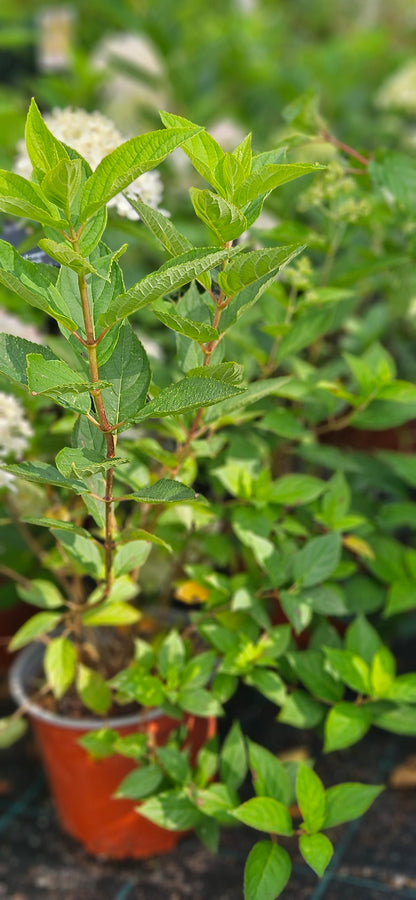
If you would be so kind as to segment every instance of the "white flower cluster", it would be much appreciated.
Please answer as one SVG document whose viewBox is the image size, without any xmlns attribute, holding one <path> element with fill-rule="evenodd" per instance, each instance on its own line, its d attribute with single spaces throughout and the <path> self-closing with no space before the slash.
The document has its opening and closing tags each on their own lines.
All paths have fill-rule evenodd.
<svg viewBox="0 0 416 900">
<path fill-rule="evenodd" d="M 10 456 L 20 459 L 33 433 L 31 426 L 25 417 L 24 411 L 19 401 L 12 395 L 0 391 L 0 461 Z M 0 469 L 0 487 L 8 487 L 14 490 L 14 477 L 12 474 Z"/>
<path fill-rule="evenodd" d="M 416 60 L 410 60 L 402 67 L 387 79 L 381 87 L 377 95 L 376 100 L 378 106 L 383 109 L 390 110 L 396 110 L 413 116 L 416 112 Z"/>
<path fill-rule="evenodd" d="M 45 116 L 45 122 L 52 133 L 60 140 L 80 153 L 95 170 L 103 158 L 123 143 L 124 138 L 112 122 L 98 111 L 90 113 L 81 109 L 64 108 L 66 109 L 54 109 L 51 114 Z M 151 171 L 143 174 L 129 185 L 125 192 L 133 199 L 140 199 L 154 209 L 158 208 L 162 198 L 163 186 L 159 172 Z M 18 153 L 15 163 L 15 171 L 27 179 L 31 178 L 32 166 L 26 150 L 25 142 L 21 140 L 18 145 Z M 108 206 L 116 209 L 119 215 L 136 221 L 139 217 L 122 194 L 118 194 L 108 202 Z"/>
</svg>

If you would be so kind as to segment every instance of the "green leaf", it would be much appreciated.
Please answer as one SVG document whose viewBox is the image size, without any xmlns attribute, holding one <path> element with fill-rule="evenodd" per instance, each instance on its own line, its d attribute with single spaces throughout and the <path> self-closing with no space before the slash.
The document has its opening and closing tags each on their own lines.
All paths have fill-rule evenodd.
<svg viewBox="0 0 416 900">
<path fill-rule="evenodd" d="M 230 789 L 237 789 L 243 782 L 247 772 L 247 756 L 244 738 L 240 726 L 238 722 L 234 722 L 224 741 L 221 753 L 220 774 L 222 779 Z"/>
<path fill-rule="evenodd" d="M 23 624 L 14 635 L 9 645 L 9 650 L 14 651 L 19 649 L 39 637 L 49 633 L 56 627 L 61 620 L 61 615 L 49 612 L 42 612 L 36 614 Z"/>
<path fill-rule="evenodd" d="M 125 498 L 144 503 L 161 503 L 187 501 L 194 500 L 196 496 L 194 491 L 190 488 L 177 481 L 168 479 L 161 479 L 152 485 L 146 487 L 127 495 Z"/>
<path fill-rule="evenodd" d="M 395 679 L 389 690 L 388 699 L 391 699 L 398 703 L 416 703 L 416 674 L 412 673 L 410 674 L 401 675 Z"/>
<path fill-rule="evenodd" d="M 278 395 L 283 387 L 289 380 L 289 378 L 283 377 L 253 383 L 248 385 L 247 389 L 234 396 L 212 409 L 208 409 L 205 418 L 205 423 L 215 422 L 225 420 L 227 424 L 231 415 L 234 423 L 239 413 L 244 414 L 246 407 L 257 402 L 270 395 Z"/>
<path fill-rule="evenodd" d="M 39 263 L 35 264 L 21 257 L 19 253 L 6 241 L 0 240 L 0 283 L 16 293 L 32 306 L 40 309 L 54 318 L 66 328 L 73 332 L 77 331 L 77 325 L 71 317 L 66 302 L 59 292 L 55 285 L 57 273 L 55 268 Z"/>
<path fill-rule="evenodd" d="M 131 772 L 123 779 L 114 796 L 120 798 L 127 798 L 133 800 L 140 800 L 148 796 L 158 789 L 164 778 L 163 772 L 159 765 L 155 764 L 150 764 L 136 769 Z"/>
<path fill-rule="evenodd" d="M 161 301 L 158 301 L 158 304 L 153 306 L 153 311 L 157 319 L 170 329 L 200 343 L 218 339 L 218 331 L 210 325 L 202 322 L 196 322 L 175 313 L 175 304 Z"/>
<path fill-rule="evenodd" d="M 83 735 L 77 742 L 95 758 L 99 759 L 108 757 L 115 753 L 114 745 L 117 739 L 117 732 L 111 729 L 103 728 Z"/>
<path fill-rule="evenodd" d="M 201 814 L 197 808 L 191 801 L 183 790 L 179 789 L 175 789 L 160 794 L 145 801 L 138 809 L 138 813 L 163 828 L 174 831 L 182 831 L 195 827 L 199 822 Z"/>
<path fill-rule="evenodd" d="M 108 361 L 100 367 L 100 378 L 111 383 L 111 387 L 102 390 L 102 396 L 108 420 L 115 425 L 125 420 L 130 420 L 145 404 L 150 381 L 150 369 L 147 355 L 141 343 L 130 324 L 126 322 L 121 326 L 117 342 Z"/>
<path fill-rule="evenodd" d="M 293 834 L 292 821 L 288 810 L 281 802 L 269 797 L 255 797 L 245 802 L 236 809 L 232 811 L 232 815 L 240 821 L 253 828 L 264 832 L 289 836 Z"/>
<path fill-rule="evenodd" d="M 336 533 L 320 536 L 313 538 L 296 554 L 294 562 L 294 576 L 300 582 L 303 587 L 313 586 L 327 579 L 337 567 L 339 563 L 341 554 L 341 540 L 340 535 Z"/>
<path fill-rule="evenodd" d="M 396 671 L 396 662 L 394 657 L 390 650 L 385 646 L 381 646 L 373 657 L 371 665 L 371 685 L 373 697 L 384 697 L 389 696 L 390 691 L 395 679 Z"/>
<path fill-rule="evenodd" d="M 325 834 L 314 834 L 312 835 L 301 835 L 299 841 L 299 849 L 305 861 L 321 879 L 333 855 L 333 846 Z"/>
<path fill-rule="evenodd" d="M 46 173 L 57 165 L 61 160 L 69 160 L 69 153 L 65 147 L 52 133 L 47 126 L 42 117 L 34 99 L 32 98 L 26 121 L 25 133 L 26 145 L 28 154 L 34 169 L 40 172 Z"/>
<path fill-rule="evenodd" d="M 301 811 L 307 831 L 312 834 L 320 831 L 325 819 L 326 808 L 325 789 L 320 779 L 312 769 L 305 765 L 301 765 L 299 769 L 297 777 L 296 790 L 298 805 Z"/>
<path fill-rule="evenodd" d="M 56 456 L 56 465 L 58 470 L 66 479 L 74 476 L 77 478 L 84 478 L 99 473 L 104 473 L 109 469 L 119 465 L 125 464 L 128 460 L 124 457 L 106 458 L 94 450 L 64 447 Z"/>
<path fill-rule="evenodd" d="M 51 529 L 51 533 L 59 543 L 63 545 L 66 551 L 79 568 L 82 573 L 87 573 L 97 578 L 103 577 L 104 571 L 104 565 L 101 550 L 90 536 L 89 539 L 77 534 L 60 530 Z"/>
<path fill-rule="evenodd" d="M 182 149 L 190 159 L 195 169 L 210 183 L 222 193 L 224 189 L 223 185 L 215 176 L 218 164 L 224 157 L 224 152 L 214 138 L 201 128 L 197 132 L 189 137 L 182 145 Z M 199 128 L 183 117 L 172 114 L 168 112 L 161 112 L 160 116 L 163 123 L 168 129 L 178 127 Z"/>
<path fill-rule="evenodd" d="M 230 262 L 224 270 L 219 273 L 218 280 L 220 286 L 225 295 L 233 298 L 238 292 L 268 275 L 275 273 L 283 266 L 296 257 L 305 248 L 305 244 L 292 244 L 265 250 L 258 250 L 242 253 Z"/>
<path fill-rule="evenodd" d="M 177 147 L 200 128 L 196 127 L 181 127 L 150 132 L 131 139 L 122 144 L 104 158 L 99 164 L 84 186 L 81 198 L 80 221 L 85 222 L 113 197 L 123 190 L 140 175 L 158 165 Z"/>
<path fill-rule="evenodd" d="M 381 188 L 383 194 L 390 205 L 395 202 L 399 208 L 412 212 L 416 201 L 416 168 L 414 160 L 410 156 L 394 151 L 387 151 L 379 154 L 375 160 L 370 161 L 368 169 L 371 176 L 376 185 Z"/>
<path fill-rule="evenodd" d="M 367 694 L 371 694 L 370 683 L 370 670 L 368 665 L 361 657 L 349 650 L 344 650 L 325 647 L 324 651 L 332 666 L 347 686 L 360 693 Z"/>
<path fill-rule="evenodd" d="M 203 844 L 212 854 L 216 854 L 218 852 L 220 836 L 220 827 L 218 822 L 208 816 L 204 816 L 196 826 L 195 829 L 197 835 Z"/>
<path fill-rule="evenodd" d="M 190 194 L 193 206 L 197 216 L 214 232 L 220 243 L 223 243 L 234 240 L 240 236 L 247 228 L 247 220 L 241 211 L 232 203 L 208 190 L 201 190 L 197 188 L 191 187 Z"/>
<path fill-rule="evenodd" d="M 313 345 L 317 339 L 331 328 L 335 317 L 335 313 L 333 309 L 324 308 L 326 309 L 307 309 L 300 312 L 298 316 L 291 324 L 289 329 L 280 342 L 276 358 L 278 362 L 284 361 L 287 357 L 295 354 L 306 347 Z"/>
<path fill-rule="evenodd" d="M 18 174 L 4 170 L 0 170 L 0 212 L 30 219 L 59 230 L 66 227 L 66 221 L 60 219 L 58 210 L 43 197 L 41 189 Z"/>
<path fill-rule="evenodd" d="M 44 485 L 45 483 L 72 490 L 76 493 L 81 494 L 88 491 L 88 487 L 81 482 L 73 479 L 66 478 L 53 466 L 38 460 L 37 462 L 28 462 L 3 466 L 5 470 L 10 472 L 14 475 L 30 482 L 37 483 Z"/>
<path fill-rule="evenodd" d="M 330 788 L 326 792 L 326 814 L 324 827 L 329 828 L 355 819 L 363 815 L 369 808 L 374 801 L 384 789 L 384 787 L 351 782 L 340 784 Z"/>
<path fill-rule="evenodd" d="M 415 709 L 413 705 L 403 704 L 399 706 L 379 712 L 373 711 L 373 721 L 376 726 L 395 734 L 400 734 L 412 736 L 416 736 L 416 724 Z"/>
<path fill-rule="evenodd" d="M 27 588 L 17 584 L 17 592 L 20 598 L 26 602 L 44 609 L 56 609 L 61 607 L 64 603 L 64 598 L 54 583 L 41 579 L 34 579 Z"/>
<path fill-rule="evenodd" d="M 58 262 L 61 266 L 66 266 L 70 268 L 79 275 L 93 274 L 98 277 L 103 277 L 95 268 L 92 264 L 79 253 L 75 251 L 71 246 L 64 242 L 60 243 L 50 239 L 42 239 L 38 242 L 40 248 L 53 259 Z"/>
<path fill-rule="evenodd" d="M 47 347 L 43 347 L 25 339 L 17 336 L 1 333 L 0 336 L 0 372 L 14 381 L 27 386 L 27 365 L 26 356 L 31 353 L 40 355 L 46 360 L 57 360 L 55 354 Z"/>
<path fill-rule="evenodd" d="M 103 714 L 107 712 L 111 705 L 112 699 L 111 691 L 106 682 L 99 673 L 84 665 L 79 662 L 77 670 L 76 685 L 79 696 L 85 706 L 92 711 L 98 714 Z"/>
<path fill-rule="evenodd" d="M 159 391 L 161 392 L 133 417 L 132 421 L 137 423 L 149 418 L 156 418 L 176 414 L 181 414 L 196 409 L 212 405 L 242 393 L 241 389 L 237 388 L 233 385 L 221 382 L 214 378 L 189 376 Z"/>
<path fill-rule="evenodd" d="M 74 523 L 63 520 L 57 520 L 47 517 L 29 517 L 25 516 L 21 519 L 26 523 L 35 525 L 41 527 L 54 528 L 66 531 L 70 531 L 88 538 L 91 534 L 85 529 L 80 526 L 75 525 Z"/>
<path fill-rule="evenodd" d="M 395 581 L 391 586 L 388 593 L 387 602 L 383 614 L 386 618 L 395 615 L 414 609 L 416 605 L 416 600 L 414 590 L 414 580 L 404 578 L 399 581 Z"/>
<path fill-rule="evenodd" d="M 156 753 L 164 769 L 170 778 L 177 783 L 182 784 L 189 782 L 191 774 L 191 770 L 186 753 L 174 747 L 165 746 L 157 749 Z"/>
<path fill-rule="evenodd" d="M 312 619 L 313 614 L 312 601 L 307 591 L 303 593 L 286 591 L 282 589 L 279 594 L 279 603 L 285 615 L 293 627 L 296 634 L 302 633 L 309 625 Z"/>
<path fill-rule="evenodd" d="M 245 683 L 257 689 L 261 694 L 272 702 L 280 706 L 284 703 L 286 696 L 285 686 L 282 680 L 278 674 L 270 669 L 265 668 L 258 666 L 253 669 L 244 679 Z"/>
<path fill-rule="evenodd" d="M 337 750 L 350 746 L 358 742 L 367 732 L 371 725 L 371 713 L 368 706 L 357 706 L 351 703 L 342 702 L 336 705 L 329 711 L 325 724 L 325 737 L 324 752 L 328 753 Z"/>
<path fill-rule="evenodd" d="M 88 627 L 101 626 L 125 626 L 130 625 L 136 622 L 140 619 L 140 615 L 139 611 L 126 602 L 120 602 L 108 601 L 95 608 L 86 610 L 82 615 L 82 621 L 84 625 Z"/>
<path fill-rule="evenodd" d="M 244 371 L 243 366 L 235 362 L 225 362 L 215 365 L 203 366 L 188 370 L 187 377 L 202 377 L 213 378 L 224 383 L 239 385 L 243 377 Z"/>
<path fill-rule="evenodd" d="M 275 900 L 283 891 L 290 877 L 291 871 L 291 861 L 287 852 L 281 847 L 270 841 L 260 841 L 254 845 L 249 855 L 245 866 L 244 879 L 244 900 Z"/>
<path fill-rule="evenodd" d="M 44 658 L 44 666 L 46 677 L 55 697 L 59 699 L 64 695 L 74 680 L 76 672 L 77 654 L 74 645 L 67 639 L 63 637 L 58 637 L 52 639 L 47 646 Z"/>
<path fill-rule="evenodd" d="M 170 219 L 165 215 L 159 211 L 154 209 L 146 204 L 141 200 L 127 196 L 129 202 L 139 215 L 141 219 L 146 226 L 172 256 L 178 256 L 194 248 L 189 239 L 178 231 Z"/>
<path fill-rule="evenodd" d="M 377 632 L 364 616 L 359 614 L 348 628 L 346 634 L 346 646 L 348 650 L 356 654 L 366 661 L 368 665 L 371 665 L 374 656 L 382 645 L 382 641 Z"/>
<path fill-rule="evenodd" d="M 180 635 L 176 630 L 172 630 L 164 639 L 160 647 L 158 655 L 158 668 L 163 677 L 167 678 L 172 671 L 180 671 L 183 667 L 185 660 L 185 645 Z"/>
<path fill-rule="evenodd" d="M 145 674 L 143 668 L 140 664 L 136 664 L 129 667 L 119 673 L 113 678 L 111 683 L 113 687 L 120 691 L 128 697 L 146 707 L 157 707 L 164 701 L 165 697 L 164 689 L 159 679 L 151 675 Z"/>
<path fill-rule="evenodd" d="M 182 709 L 194 715 L 206 717 L 212 716 L 219 717 L 224 714 L 220 703 L 213 694 L 203 688 L 186 688 L 180 690 L 178 697 L 178 703 Z"/>
<path fill-rule="evenodd" d="M 204 686 L 210 680 L 214 666 L 216 662 L 217 656 L 214 651 L 207 651 L 198 653 L 187 662 L 181 674 L 181 687 L 194 689 Z"/>
<path fill-rule="evenodd" d="M 286 806 L 289 805 L 291 797 L 291 786 L 289 777 L 283 764 L 268 750 L 262 746 L 248 740 L 249 762 L 252 771 L 254 788 L 257 796 L 266 796 L 271 797 L 279 801 Z"/>
<path fill-rule="evenodd" d="M 321 495 L 326 489 L 326 483 L 320 479 L 310 475 L 294 474 L 290 474 L 281 477 L 270 485 L 268 489 L 268 498 L 270 502 L 288 505 L 303 505 L 311 502 Z"/>
<path fill-rule="evenodd" d="M 235 192 L 232 199 L 235 204 L 239 207 L 243 207 L 258 198 L 268 194 L 276 188 L 306 174 L 327 168 L 316 163 L 312 164 L 304 163 L 296 163 L 292 164 L 272 164 L 263 166 L 257 171 L 252 172 L 239 188 Z"/>
<path fill-rule="evenodd" d="M 77 195 L 82 183 L 82 163 L 80 159 L 76 159 L 70 160 L 67 158 L 61 160 L 46 174 L 41 183 L 42 193 L 53 203 L 63 210 L 69 221 L 71 214 L 71 206 Z"/>
<path fill-rule="evenodd" d="M 199 790 L 195 797 L 195 801 L 200 809 L 207 815 L 215 817 L 221 825 L 231 826 L 235 826 L 235 820 L 232 816 L 232 809 L 239 803 L 239 797 L 235 790 L 230 789 L 223 784 L 212 784 L 206 789 Z"/>
<path fill-rule="evenodd" d="M 278 717 L 278 721 L 300 728 L 313 728 L 321 722 L 325 714 L 325 710 L 323 706 L 315 700 L 308 694 L 301 690 L 297 690 L 288 697 Z"/>
<path fill-rule="evenodd" d="M 149 555 L 151 547 L 149 543 L 141 540 L 132 540 L 118 547 L 114 555 L 113 566 L 115 576 L 127 574 L 137 568 L 141 567 L 146 561 Z"/>
<path fill-rule="evenodd" d="M 100 323 L 104 326 L 110 326 L 137 311 L 145 306 L 170 294 L 226 260 L 239 251 L 239 247 L 225 250 L 210 247 L 193 249 L 169 261 L 157 270 L 146 276 L 126 292 L 120 295 L 113 300 L 108 311 L 101 316 Z"/>
<path fill-rule="evenodd" d="M 50 360 L 44 359 L 43 355 L 35 353 L 29 353 L 27 357 L 27 375 L 28 387 L 33 395 L 44 394 L 53 398 L 59 405 L 85 414 L 90 412 L 91 406 L 91 398 L 84 377 L 77 372 L 72 370 L 67 364 L 59 360 Z"/>
<path fill-rule="evenodd" d="M 15 718 L 12 716 L 11 716 L 0 719 L 0 749 L 6 749 L 14 744 L 26 732 L 28 725 L 25 719 L 21 718 Z"/>
<path fill-rule="evenodd" d="M 302 652 L 294 652 L 290 653 L 289 658 L 290 662 L 303 684 L 312 695 L 328 702 L 336 702 L 342 697 L 344 690 L 343 685 L 332 676 L 328 670 L 327 664 L 321 652 L 312 650 L 307 650 Z"/>
</svg>

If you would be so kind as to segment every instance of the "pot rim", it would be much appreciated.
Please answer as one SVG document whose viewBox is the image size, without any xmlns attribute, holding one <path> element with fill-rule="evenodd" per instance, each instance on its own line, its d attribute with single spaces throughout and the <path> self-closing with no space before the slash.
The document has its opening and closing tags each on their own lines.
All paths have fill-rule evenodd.
<svg viewBox="0 0 416 900">
<path fill-rule="evenodd" d="M 58 715 L 40 706 L 32 701 L 26 689 L 26 683 L 27 677 L 35 673 L 38 669 L 45 651 L 45 646 L 36 641 L 23 648 L 11 665 L 9 673 L 9 686 L 11 694 L 18 707 L 24 706 L 29 716 L 41 721 L 64 729 L 78 731 L 95 731 L 105 728 L 117 728 L 148 723 L 166 715 L 161 708 L 157 707 L 145 713 L 132 714 L 99 718 L 94 716 L 79 718 L 74 718 Z"/>
</svg>

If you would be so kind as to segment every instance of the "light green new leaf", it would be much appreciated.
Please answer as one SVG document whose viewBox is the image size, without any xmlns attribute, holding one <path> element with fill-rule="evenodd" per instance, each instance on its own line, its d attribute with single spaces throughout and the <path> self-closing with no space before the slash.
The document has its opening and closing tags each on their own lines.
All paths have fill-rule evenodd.
<svg viewBox="0 0 416 900">
<path fill-rule="evenodd" d="M 26 732 L 28 725 L 24 718 L 15 718 L 11 716 L 0 719 L 0 749 L 6 749 L 11 746 Z"/>
<path fill-rule="evenodd" d="M 326 807 L 325 790 L 323 785 L 320 779 L 312 769 L 305 765 L 299 767 L 296 784 L 296 792 L 298 804 L 302 814 L 307 831 L 311 833 L 319 832 L 325 820 Z"/>
<path fill-rule="evenodd" d="M 408 673 L 410 674 L 401 675 L 395 679 L 389 690 L 388 698 L 393 700 L 398 703 L 416 703 L 416 673 Z"/>
<path fill-rule="evenodd" d="M 217 167 L 225 155 L 224 152 L 214 138 L 200 127 L 197 132 L 189 137 L 182 145 L 182 149 L 190 159 L 195 169 L 211 184 L 215 187 L 223 194 L 225 193 L 225 187 L 220 180 L 216 177 Z M 161 112 L 160 116 L 163 123 L 168 129 L 173 129 L 178 127 L 198 129 L 198 127 L 183 117 L 166 112 Z"/>
<path fill-rule="evenodd" d="M 368 665 L 371 665 L 374 656 L 382 645 L 382 641 L 377 631 L 367 620 L 364 615 L 358 615 L 347 629 L 346 636 L 346 645 L 347 649 L 356 654 L 366 661 Z"/>
<path fill-rule="evenodd" d="M 59 699 L 64 695 L 74 680 L 76 672 L 77 655 L 74 645 L 67 639 L 63 637 L 58 637 L 52 639 L 48 644 L 45 652 L 44 661 L 44 667 L 47 680 L 55 697 Z"/>
<path fill-rule="evenodd" d="M 78 192 L 82 182 L 82 161 L 79 159 L 70 160 L 66 158 L 62 160 L 47 173 L 43 179 L 41 185 L 43 194 L 52 202 L 62 209 L 69 220 L 71 213 L 71 206 Z"/>
<path fill-rule="evenodd" d="M 401 734 L 411 736 L 416 736 L 416 722 L 415 709 L 414 705 L 404 703 L 380 712 L 373 710 L 373 722 L 378 727 L 395 734 Z"/>
<path fill-rule="evenodd" d="M 0 170 L 0 212 L 30 219 L 60 231 L 67 227 L 66 220 L 60 219 L 58 210 L 44 199 L 41 190 L 34 184 L 16 173 Z"/>
<path fill-rule="evenodd" d="M 371 694 L 370 681 L 370 669 L 368 665 L 359 655 L 347 650 L 325 647 L 324 651 L 332 666 L 344 682 L 351 689 L 363 694 Z"/>
<path fill-rule="evenodd" d="M 200 130 L 198 126 L 175 128 L 150 132 L 131 139 L 122 144 L 104 158 L 85 184 L 81 196 L 80 221 L 85 222 L 98 210 L 113 197 L 124 189 L 140 175 L 158 165 L 175 149 L 193 134 Z"/>
<path fill-rule="evenodd" d="M 47 360 L 40 354 L 29 353 L 27 357 L 27 377 L 28 387 L 33 395 L 44 394 L 49 396 L 62 406 L 85 414 L 90 412 L 91 406 L 91 399 L 88 390 L 89 385 L 85 381 L 84 377 L 69 367 L 65 362 L 58 360 Z"/>
<path fill-rule="evenodd" d="M 274 671 L 270 669 L 259 666 L 253 669 L 244 679 L 245 683 L 257 689 L 261 694 L 272 702 L 280 706 L 284 703 L 286 695 L 285 686 L 279 675 Z"/>
<path fill-rule="evenodd" d="M 69 153 L 65 147 L 52 133 L 47 126 L 42 117 L 34 99 L 32 98 L 26 122 L 25 133 L 26 145 L 28 154 L 34 169 L 40 172 L 46 173 L 53 168 L 63 160 L 69 160 Z"/>
<path fill-rule="evenodd" d="M 27 354 L 32 353 L 40 354 L 46 360 L 55 360 L 59 359 L 55 355 L 49 348 L 38 345 L 18 336 L 0 333 L 0 372 L 12 380 L 27 386 L 27 363 L 26 358 Z"/>
<path fill-rule="evenodd" d="M 195 827 L 203 815 L 191 801 L 185 792 L 179 789 L 175 789 L 160 794 L 145 801 L 138 809 L 138 813 L 163 828 L 174 831 L 181 831 Z"/>
<path fill-rule="evenodd" d="M 208 190 L 201 190 L 197 188 L 191 187 L 190 194 L 196 215 L 212 230 L 221 243 L 234 240 L 240 236 L 247 228 L 247 220 L 241 211 L 229 201 L 217 195 Z"/>
<path fill-rule="evenodd" d="M 65 447 L 56 455 L 56 466 L 60 473 L 66 478 L 76 477 L 77 478 L 85 478 L 98 473 L 104 473 L 109 469 L 127 462 L 127 458 L 113 458 L 109 459 L 92 449 L 71 448 Z"/>
<path fill-rule="evenodd" d="M 9 645 L 10 651 L 14 651 L 19 649 L 30 643 L 37 638 L 51 632 L 58 624 L 61 620 L 61 616 L 59 613 L 45 612 L 41 612 L 36 614 L 23 624 L 14 635 Z"/>
<path fill-rule="evenodd" d="M 107 712 L 111 704 L 112 698 L 111 691 L 106 682 L 99 673 L 80 663 L 77 670 L 76 687 L 80 698 L 86 707 L 97 714 L 103 714 Z"/>
<path fill-rule="evenodd" d="M 147 305 L 170 294 L 229 258 L 237 252 L 239 252 L 239 248 L 232 248 L 227 251 L 209 247 L 189 250 L 181 256 L 169 261 L 156 271 L 146 276 L 134 286 L 113 300 L 108 310 L 101 316 L 100 323 L 104 326 L 110 326 Z"/>
<path fill-rule="evenodd" d="M 291 871 L 291 861 L 287 852 L 280 846 L 270 841 L 260 841 L 254 845 L 249 855 L 245 866 L 244 879 L 244 900 L 276 900 L 284 889 L 290 877 Z"/>
<path fill-rule="evenodd" d="M 259 281 L 266 276 L 276 272 L 302 252 L 305 248 L 306 244 L 291 244 L 265 250 L 256 250 L 241 254 L 231 261 L 224 270 L 219 273 L 218 280 L 220 287 L 226 296 L 231 297 L 250 285 Z"/>
<path fill-rule="evenodd" d="M 61 607 L 64 603 L 64 598 L 54 583 L 43 579 L 35 579 L 27 586 L 17 585 L 17 592 L 20 598 L 26 602 L 43 609 L 56 609 Z"/>
<path fill-rule="evenodd" d="M 161 390 L 159 394 L 144 407 L 130 420 L 137 423 L 151 417 L 156 418 L 176 414 L 181 414 L 196 409 L 209 406 L 226 399 L 242 393 L 242 391 L 233 385 L 221 382 L 214 378 L 204 377 L 195 377 L 189 376 Z"/>
<path fill-rule="evenodd" d="M 35 264 L 21 257 L 19 253 L 7 242 L 0 240 L 0 282 L 23 298 L 29 304 L 46 312 L 71 331 L 77 331 L 77 325 L 71 317 L 67 304 L 56 287 L 57 271 L 52 267 L 39 263 Z"/>
<path fill-rule="evenodd" d="M 325 834 L 314 834 L 312 835 L 301 835 L 299 841 L 299 849 L 305 861 L 321 879 L 333 855 L 333 846 Z"/>
<path fill-rule="evenodd" d="M 210 325 L 202 322 L 197 322 L 177 314 L 173 303 L 159 301 L 153 307 L 153 311 L 156 317 L 166 326 L 174 331 L 200 343 L 218 339 L 218 331 Z"/>
<path fill-rule="evenodd" d="M 324 827 L 329 828 L 356 819 L 365 813 L 374 801 L 385 788 L 382 786 L 376 786 L 353 782 L 340 784 L 330 788 L 326 792 L 326 814 Z"/>
<path fill-rule="evenodd" d="M 86 611 L 82 615 L 82 621 L 84 625 L 88 627 L 105 626 L 123 626 L 130 625 L 136 622 L 140 619 L 140 612 L 126 602 L 116 602 L 108 601 L 97 607 Z"/>
<path fill-rule="evenodd" d="M 227 198 L 231 198 L 236 190 L 244 181 L 250 173 L 251 166 L 251 162 L 247 165 L 248 160 L 246 154 L 245 165 L 240 159 L 238 153 L 232 152 L 226 152 L 218 163 L 215 172 L 216 178 L 224 187 Z"/>
<path fill-rule="evenodd" d="M 41 461 L 35 461 L 31 462 L 25 462 L 18 464 L 11 464 L 2 468 L 14 475 L 30 482 L 41 484 L 51 484 L 63 488 L 67 488 L 79 494 L 85 493 L 89 490 L 88 486 L 77 480 L 64 477 L 55 467 Z"/>
<path fill-rule="evenodd" d="M 137 502 L 150 503 L 156 503 L 177 502 L 195 500 L 196 494 L 192 489 L 178 481 L 167 479 L 161 479 L 152 485 L 142 488 L 135 492 L 127 495 L 125 499 L 131 499 Z"/>
<path fill-rule="evenodd" d="M 79 253 L 75 252 L 72 247 L 64 242 L 60 243 L 56 241 L 44 238 L 39 241 L 39 247 L 47 254 L 61 265 L 69 267 L 78 274 L 83 275 L 92 273 L 99 277 L 105 278 L 92 264 Z"/>
<path fill-rule="evenodd" d="M 395 658 L 387 646 L 382 645 L 378 650 L 374 656 L 371 665 L 371 681 L 372 695 L 376 697 L 388 697 L 394 682 L 396 673 L 396 663 Z"/>
<path fill-rule="evenodd" d="M 233 198 L 233 202 L 240 208 L 269 193 L 278 187 L 311 172 L 318 171 L 327 168 L 317 163 L 312 164 L 304 163 L 295 163 L 293 164 L 286 164 L 266 165 L 257 171 L 254 171 L 234 193 Z"/>
<path fill-rule="evenodd" d="M 371 725 L 371 713 L 368 706 L 357 706 L 351 703 L 342 702 L 334 706 L 328 714 L 325 723 L 325 737 L 324 752 L 330 752 L 350 746 L 358 742 L 367 732 Z"/>
<path fill-rule="evenodd" d="M 270 833 L 288 836 L 292 835 L 293 831 L 291 818 L 288 810 L 281 802 L 269 797 L 254 797 L 242 804 L 236 809 L 232 811 L 232 815 L 240 821 L 252 828 Z"/>
</svg>

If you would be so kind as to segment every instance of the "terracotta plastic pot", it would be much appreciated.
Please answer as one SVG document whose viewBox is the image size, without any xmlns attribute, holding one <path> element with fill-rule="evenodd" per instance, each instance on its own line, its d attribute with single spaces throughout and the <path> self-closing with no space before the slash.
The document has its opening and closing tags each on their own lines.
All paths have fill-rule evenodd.
<svg viewBox="0 0 416 900">
<path fill-rule="evenodd" d="M 169 718 L 159 709 L 142 714 L 107 719 L 87 718 L 80 720 L 60 717 L 32 703 L 26 692 L 32 678 L 39 673 L 44 647 L 34 643 L 19 654 L 10 671 L 10 687 L 12 695 L 17 704 L 25 704 L 37 739 L 60 821 L 64 830 L 83 844 L 89 853 L 113 859 L 132 858 L 145 858 L 172 851 L 182 834 L 165 830 L 143 818 L 135 810 L 137 802 L 123 799 L 116 799 L 113 795 L 122 780 L 135 766 L 134 761 L 118 755 L 98 760 L 93 759 L 77 742 L 85 733 L 105 727 L 116 729 L 122 735 L 145 731 L 152 734 L 157 745 L 163 745 L 174 728 L 178 727 L 178 720 Z M 191 757 L 194 761 L 198 751 L 216 732 L 216 719 L 185 715 L 189 733 L 187 743 L 191 748 Z"/>
</svg>

